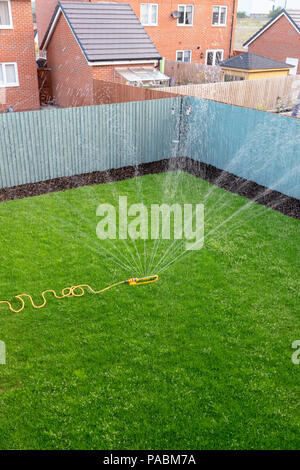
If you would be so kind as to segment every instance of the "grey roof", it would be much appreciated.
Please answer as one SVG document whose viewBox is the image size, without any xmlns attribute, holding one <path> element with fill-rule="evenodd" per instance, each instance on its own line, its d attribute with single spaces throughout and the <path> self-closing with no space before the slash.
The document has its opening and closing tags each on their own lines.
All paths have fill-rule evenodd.
<svg viewBox="0 0 300 470">
<path fill-rule="evenodd" d="M 247 52 L 242 54 L 232 57 L 219 63 L 221 67 L 240 69 L 250 70 L 267 69 L 276 69 L 293 67 L 293 66 L 282 62 L 259 55 L 249 52 Z"/>
<path fill-rule="evenodd" d="M 261 28 L 242 45 L 246 46 L 255 39 L 266 29 L 275 21 L 284 14 L 291 22 L 299 33 L 300 33 L 300 10 L 289 10 L 281 9 L 283 10 L 279 11 L 277 15 L 276 15 L 272 18 Z"/>
<path fill-rule="evenodd" d="M 129 4 L 108 2 L 89 3 L 85 2 L 79 2 L 61 1 L 58 4 L 41 47 L 45 44 L 53 22 L 59 8 L 61 8 L 82 50 L 88 61 L 139 60 L 161 59 L 161 56 L 135 14 Z"/>
</svg>

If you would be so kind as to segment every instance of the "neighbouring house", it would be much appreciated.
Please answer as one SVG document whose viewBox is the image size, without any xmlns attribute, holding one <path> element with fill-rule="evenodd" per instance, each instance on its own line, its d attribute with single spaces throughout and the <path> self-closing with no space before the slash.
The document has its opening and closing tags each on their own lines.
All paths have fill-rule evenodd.
<svg viewBox="0 0 300 470">
<path fill-rule="evenodd" d="M 34 30 L 31 4 L 31 0 L 0 0 L 0 112 L 15 111 L 36 110 L 40 108 L 39 101 L 38 83 L 34 42 Z"/>
<path fill-rule="evenodd" d="M 249 52 L 247 52 L 242 54 L 235 56 L 220 63 L 223 79 L 226 82 L 232 81 L 247 80 L 287 76 L 293 66 L 285 63 Z"/>
<path fill-rule="evenodd" d="M 158 0 L 152 3 L 139 0 L 118 0 L 118 3 L 129 3 L 155 45 L 161 56 L 169 60 L 173 60 L 206 64 L 217 66 L 218 62 L 231 56 L 233 47 L 237 7 L 237 0 L 198 0 L 184 4 L 170 0 Z M 40 42 L 44 36 L 58 0 L 36 0 L 36 6 L 37 22 Z M 91 1 L 97 4 L 97 0 Z M 127 24 L 123 23 L 124 29 Z"/>
<path fill-rule="evenodd" d="M 131 8 L 129 4 L 106 2 L 92 3 L 63 1 L 58 3 L 55 11 L 41 45 L 42 51 L 46 52 L 47 64 L 51 71 L 51 76 L 53 95 L 56 104 L 61 107 L 78 106 L 94 104 L 94 80 L 102 80 L 120 83 L 135 80 L 135 85 L 143 85 L 143 77 L 147 86 L 150 80 L 150 73 L 155 87 L 161 80 L 169 79 L 157 70 L 161 57 L 145 30 Z"/>
<path fill-rule="evenodd" d="M 292 74 L 300 73 L 300 10 L 288 10 L 282 9 L 277 15 L 268 22 L 248 40 L 242 45 L 248 48 L 248 51 L 266 56 L 279 61 L 288 63 L 294 66 L 291 70 Z"/>
</svg>

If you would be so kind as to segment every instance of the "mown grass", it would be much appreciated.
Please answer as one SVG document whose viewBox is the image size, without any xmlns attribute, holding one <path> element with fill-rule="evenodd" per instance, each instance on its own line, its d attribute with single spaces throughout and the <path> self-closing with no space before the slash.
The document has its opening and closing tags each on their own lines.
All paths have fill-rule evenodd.
<svg viewBox="0 0 300 470">
<path fill-rule="evenodd" d="M 163 272 L 158 283 L 138 288 L 122 286 L 98 296 L 57 300 L 50 298 L 46 308 L 39 311 L 28 307 L 17 315 L 0 305 L 0 338 L 7 346 L 7 364 L 0 367 L 0 449 L 297 449 L 300 444 L 300 367 L 291 363 L 292 341 L 300 339 L 299 288 L 299 222 L 262 206 L 257 205 L 184 173 L 146 176 L 113 184 L 79 188 L 74 190 L 0 204 L 1 244 L 0 285 L 1 299 L 9 299 L 21 292 L 30 292 L 38 303 L 40 292 L 47 288 L 61 289 L 66 286 L 87 282 L 97 289 L 135 274 L 122 269 L 103 254 L 103 244 L 95 236 L 97 203 L 115 200 L 118 194 L 126 195 L 133 203 L 140 194 L 148 204 L 164 199 L 162 188 L 173 188 L 172 201 L 205 202 L 206 234 L 233 214 L 237 215 L 206 239 L 203 249 L 181 259 Z M 118 240 L 117 245 L 123 251 L 123 245 Z"/>
</svg>

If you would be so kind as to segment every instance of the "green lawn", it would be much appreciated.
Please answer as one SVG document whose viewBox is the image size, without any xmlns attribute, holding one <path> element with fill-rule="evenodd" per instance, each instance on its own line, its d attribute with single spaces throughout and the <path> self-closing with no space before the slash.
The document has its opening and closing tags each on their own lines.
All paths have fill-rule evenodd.
<svg viewBox="0 0 300 470">
<path fill-rule="evenodd" d="M 299 287 L 299 222 L 184 173 L 170 173 L 143 177 L 112 184 L 93 186 L 0 204 L 1 244 L 0 299 L 9 299 L 21 292 L 32 293 L 37 303 L 41 291 L 48 288 L 57 289 L 86 282 L 99 289 L 109 284 L 135 275 L 111 261 L 110 251 L 120 249 L 127 260 L 136 258 L 132 243 L 127 251 L 120 240 L 111 249 L 108 242 L 100 242 L 96 236 L 96 207 L 101 202 L 115 201 L 118 195 L 127 195 L 130 202 L 139 202 L 142 197 L 148 204 L 167 200 L 205 203 L 207 234 L 232 215 L 237 214 L 207 238 L 203 249 L 181 258 L 162 273 L 158 283 L 139 287 L 121 286 L 102 294 L 59 300 L 51 298 L 43 310 L 35 310 L 29 306 L 19 314 L 12 313 L 4 305 L 0 305 L 0 340 L 5 341 L 7 349 L 7 364 L 0 367 L 0 449 L 296 449 L 300 447 L 300 366 L 292 364 L 292 342 L 300 338 Z M 144 260 L 143 243 L 137 245 L 142 261 L 148 261 L 153 242 L 146 243 Z M 165 242 L 158 247 L 158 259 L 167 246 Z"/>
</svg>

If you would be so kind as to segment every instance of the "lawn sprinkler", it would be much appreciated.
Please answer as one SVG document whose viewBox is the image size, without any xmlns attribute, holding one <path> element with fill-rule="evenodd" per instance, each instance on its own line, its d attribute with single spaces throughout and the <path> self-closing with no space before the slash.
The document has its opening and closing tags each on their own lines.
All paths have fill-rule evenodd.
<svg viewBox="0 0 300 470">
<path fill-rule="evenodd" d="M 124 282 L 127 283 L 131 286 L 137 286 L 139 285 L 153 283 L 158 281 L 159 277 L 158 275 L 151 275 L 153 276 L 149 276 L 141 278 L 132 278 Z"/>
<path fill-rule="evenodd" d="M 35 304 L 31 295 L 25 293 L 16 295 L 14 299 L 18 299 L 21 303 L 21 307 L 18 309 L 14 309 L 9 301 L 0 301 L 0 304 L 6 304 L 12 312 L 17 313 L 21 312 L 25 307 L 25 302 L 23 297 L 29 298 L 33 308 L 40 309 L 46 306 L 47 300 L 45 296 L 46 293 L 52 293 L 56 299 L 60 299 L 72 297 L 83 297 L 87 290 L 94 294 L 99 294 L 118 286 L 123 284 L 127 284 L 130 286 L 136 286 L 153 283 L 158 281 L 159 277 L 158 275 L 149 276 L 140 278 L 131 278 L 127 280 L 121 281 L 108 286 L 98 291 L 96 291 L 91 287 L 87 284 L 84 284 L 65 288 L 61 290 L 61 295 L 57 295 L 56 291 L 52 290 L 46 290 L 41 293 L 44 302 L 40 305 Z"/>
</svg>

